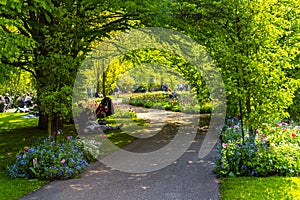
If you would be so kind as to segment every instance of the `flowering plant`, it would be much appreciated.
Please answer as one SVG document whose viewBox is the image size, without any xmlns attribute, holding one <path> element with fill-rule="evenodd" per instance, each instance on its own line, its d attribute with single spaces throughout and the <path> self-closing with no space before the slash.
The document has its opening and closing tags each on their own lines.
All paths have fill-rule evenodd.
<svg viewBox="0 0 300 200">
<path fill-rule="evenodd" d="M 155 94 L 148 93 L 150 94 L 145 94 L 138 96 L 131 97 L 128 99 L 123 101 L 125 102 L 135 106 L 142 106 L 148 108 L 154 108 L 158 109 L 171 110 L 176 112 L 195 113 L 209 113 L 213 110 L 211 109 L 216 106 L 218 102 L 213 102 L 208 98 L 204 98 L 202 102 L 200 104 L 196 96 L 191 97 L 191 94 L 185 93 L 181 93 L 175 97 L 170 97 L 170 94 L 166 93 L 160 93 L 162 94 L 153 93 Z"/>
<path fill-rule="evenodd" d="M 18 153 L 16 159 L 15 163 L 8 168 L 9 173 L 10 177 L 15 178 L 34 178 L 48 180 L 63 179 L 67 179 L 75 176 L 81 173 L 89 164 L 86 159 L 84 154 L 79 145 L 77 139 L 73 139 L 70 135 L 64 141 L 60 142 L 55 142 L 54 137 L 50 137 L 35 143 L 36 145 L 29 147 L 27 147 L 22 151 Z"/>
<path fill-rule="evenodd" d="M 300 146 L 299 127 L 294 125 L 283 122 L 272 124 L 263 124 L 261 129 L 255 131 L 254 136 L 248 134 L 250 129 L 244 127 L 245 136 L 243 141 L 241 134 L 241 129 L 239 120 L 235 118 L 236 119 L 228 119 L 227 124 L 222 134 L 222 142 L 217 146 L 216 167 L 216 172 L 221 175 L 228 176 L 232 175 L 239 176 L 267 176 L 272 175 L 297 176 L 300 172 Z"/>
<path fill-rule="evenodd" d="M 133 118 L 131 119 L 137 118 L 137 114 L 136 113 L 132 108 L 128 106 L 128 107 L 125 108 L 127 109 L 121 109 L 115 105 L 114 104 L 114 108 L 115 112 L 114 115 L 109 116 L 109 118 Z"/>
</svg>

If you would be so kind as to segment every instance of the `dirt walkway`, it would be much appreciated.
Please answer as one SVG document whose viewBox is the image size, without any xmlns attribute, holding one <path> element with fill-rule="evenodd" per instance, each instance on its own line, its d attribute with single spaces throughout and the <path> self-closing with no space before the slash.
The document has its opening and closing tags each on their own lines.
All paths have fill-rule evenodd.
<svg viewBox="0 0 300 200">
<path fill-rule="evenodd" d="M 159 150 L 176 140 L 177 135 L 191 135 L 183 131 L 193 125 L 188 123 L 190 115 L 182 117 L 180 113 L 168 112 L 163 112 L 141 108 L 134 108 L 140 118 L 146 118 L 151 120 L 151 128 L 139 134 L 140 139 L 135 141 L 122 150 L 114 152 L 110 157 L 103 159 L 104 163 L 113 164 L 119 164 L 118 168 L 122 169 L 121 171 L 105 165 L 101 162 L 97 162 L 91 165 L 89 169 L 81 176 L 83 178 L 52 182 L 41 189 L 23 198 L 25 200 L 33 199 L 58 200 L 75 200 L 79 199 L 90 200 L 141 200 L 176 200 L 198 200 L 219 199 L 219 182 L 214 173 L 213 151 L 201 161 L 198 157 L 198 153 L 202 142 L 205 136 L 205 130 L 207 127 L 207 121 L 200 119 L 200 128 L 188 149 L 180 157 L 169 164 L 165 163 L 165 167 L 152 171 L 151 170 L 153 166 L 159 166 L 167 160 L 167 156 L 172 157 L 173 148 L 171 151 L 165 150 L 160 157 L 161 159 L 152 160 L 147 158 L 148 154 L 154 152 L 159 152 Z M 146 155 L 135 160 L 124 156 L 126 152 L 130 152 L 134 155 Z M 125 171 L 132 168 L 133 174 Z M 123 129 L 126 133 L 126 124 Z M 177 143 L 179 147 L 182 143 Z"/>
</svg>

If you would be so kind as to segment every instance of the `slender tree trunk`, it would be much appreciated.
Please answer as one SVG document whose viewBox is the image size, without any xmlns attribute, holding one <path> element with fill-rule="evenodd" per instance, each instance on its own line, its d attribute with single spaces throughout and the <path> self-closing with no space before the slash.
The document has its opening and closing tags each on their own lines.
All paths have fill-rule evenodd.
<svg viewBox="0 0 300 200">
<path fill-rule="evenodd" d="M 106 90 L 105 86 L 106 88 L 105 82 L 106 84 L 106 74 L 104 68 L 104 61 L 102 64 L 103 71 L 102 69 L 103 72 L 102 77 L 102 92 L 104 97 L 106 97 Z"/>
<path fill-rule="evenodd" d="M 48 120 L 47 127 L 48 136 L 51 136 L 52 132 L 52 117 L 50 116 L 48 116 Z"/>
<path fill-rule="evenodd" d="M 96 92 L 99 92 L 100 90 L 101 85 L 98 77 L 96 85 Z"/>
<path fill-rule="evenodd" d="M 251 113 L 251 97 L 250 86 L 248 86 L 249 89 L 247 91 L 246 102 L 247 116 L 249 117 Z M 249 128 L 249 136 L 254 136 L 254 133 L 253 128 L 251 125 Z"/>
</svg>

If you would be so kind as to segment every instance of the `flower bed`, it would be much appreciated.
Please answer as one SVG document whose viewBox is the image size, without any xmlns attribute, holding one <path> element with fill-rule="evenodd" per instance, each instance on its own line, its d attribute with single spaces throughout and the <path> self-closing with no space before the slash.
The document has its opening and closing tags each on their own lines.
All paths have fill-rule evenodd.
<svg viewBox="0 0 300 200">
<path fill-rule="evenodd" d="M 222 135 L 222 142 L 217 146 L 216 169 L 217 173 L 223 176 L 268 176 L 273 175 L 294 176 L 298 176 L 300 172 L 300 145 L 299 126 L 283 122 L 270 125 L 268 124 L 264 124 L 261 129 L 255 131 L 255 136 L 249 136 L 247 127 L 244 129 L 245 135 L 244 142 L 241 136 L 242 135 L 239 121 L 236 119 L 229 119 Z"/>
<path fill-rule="evenodd" d="M 77 139 L 73 139 L 71 136 L 67 136 L 67 138 L 57 143 L 55 137 L 50 137 L 46 139 L 37 141 L 36 144 L 30 147 L 27 147 L 17 155 L 16 162 L 12 165 L 8 169 L 10 177 L 15 178 L 34 178 L 43 180 L 47 180 L 66 179 L 71 178 L 81 173 L 89 164 L 84 154 L 80 144 Z"/>
<path fill-rule="evenodd" d="M 119 108 L 117 105 L 114 105 L 114 107 L 115 113 L 107 118 L 128 118 L 135 119 L 137 118 L 137 114 L 136 113 L 131 107 L 127 107 L 124 109 Z"/>
<path fill-rule="evenodd" d="M 194 113 L 210 113 L 214 105 L 209 99 L 204 100 L 203 102 L 199 104 L 197 98 L 195 97 L 191 97 L 190 94 L 182 93 L 181 93 L 175 97 L 169 96 L 172 94 L 166 93 L 162 93 L 156 94 L 158 93 L 151 94 L 153 93 L 149 93 L 137 96 L 132 96 L 128 99 L 122 101 L 124 102 L 134 106 L 142 106 L 147 108 L 151 108 L 169 110 L 177 112 Z"/>
</svg>

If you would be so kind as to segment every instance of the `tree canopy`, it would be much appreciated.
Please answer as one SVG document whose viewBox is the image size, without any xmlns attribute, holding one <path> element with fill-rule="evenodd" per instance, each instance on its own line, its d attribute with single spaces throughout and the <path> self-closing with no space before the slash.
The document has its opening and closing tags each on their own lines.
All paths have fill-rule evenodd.
<svg viewBox="0 0 300 200">
<path fill-rule="evenodd" d="M 41 113 L 39 126 L 50 131 L 53 125 L 57 128 L 61 121 L 67 120 L 71 115 L 72 89 L 77 72 L 84 59 L 93 48 L 97 46 L 97 40 L 104 40 L 122 31 L 138 27 L 154 26 L 168 28 L 182 32 L 203 45 L 212 56 L 222 75 L 226 89 L 228 114 L 238 116 L 242 119 L 244 124 L 250 124 L 253 129 L 258 127 L 261 123 L 291 117 L 300 117 L 298 113 L 299 107 L 295 102 L 299 101 L 299 95 L 296 91 L 299 86 L 299 28 L 300 4 L 299 0 L 273 0 L 269 1 L 257 0 L 253 1 L 245 0 L 240 1 L 230 0 L 203 0 L 187 1 L 181 0 L 147 1 L 59 0 L 1 0 L 0 5 L 0 66 L 2 73 L 11 77 L 17 77 L 21 69 L 32 74 L 34 86 L 37 92 L 38 103 Z M 195 74 L 189 64 L 184 62 L 178 57 L 160 53 L 155 56 L 154 52 L 139 51 L 128 54 L 127 60 L 143 63 L 143 59 L 172 63 L 192 83 L 199 81 L 195 86 L 204 87 L 201 80 L 193 80 Z M 110 69 L 118 69 L 118 71 L 110 71 L 111 77 L 106 77 L 111 83 L 115 83 L 115 75 L 126 70 L 126 66 L 120 60 L 112 64 Z M 95 73 L 95 78 L 98 82 L 101 74 Z M 101 88 L 98 83 L 97 89 Z"/>
</svg>

